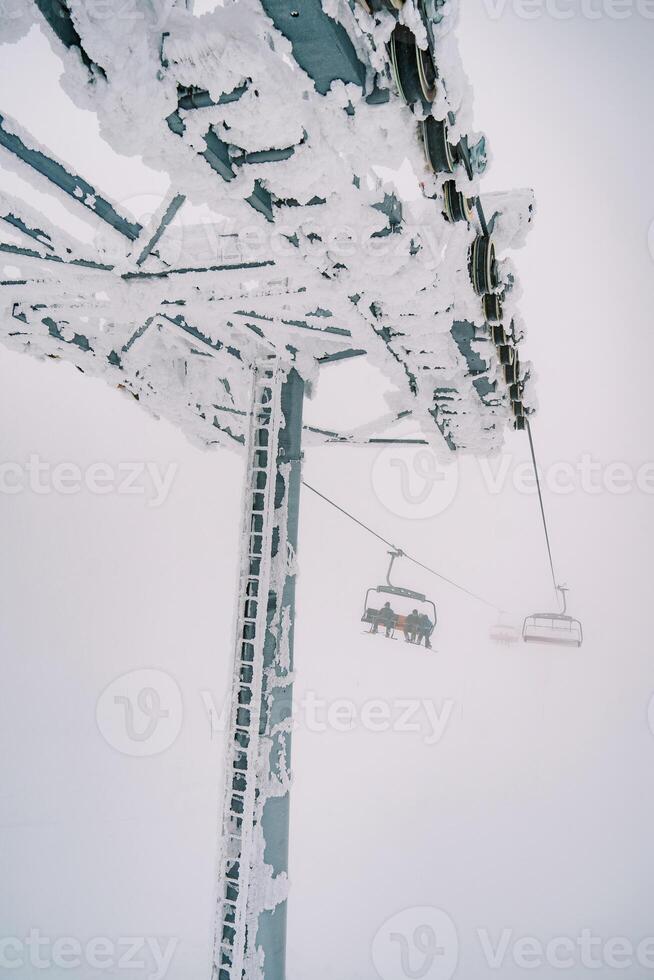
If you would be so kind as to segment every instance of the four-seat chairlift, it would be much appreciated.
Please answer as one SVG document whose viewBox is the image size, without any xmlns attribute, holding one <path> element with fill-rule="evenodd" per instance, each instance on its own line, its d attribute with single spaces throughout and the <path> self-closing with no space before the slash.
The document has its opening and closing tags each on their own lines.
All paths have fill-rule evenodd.
<svg viewBox="0 0 654 980">
<path fill-rule="evenodd" d="M 558 613 L 536 613 L 527 617 L 524 622 L 522 635 L 525 642 L 532 642 L 581 647 L 583 640 L 583 629 L 580 621 L 567 614 L 566 587 L 557 585 L 556 588 L 561 595 L 562 601 L 562 610 Z"/>
<path fill-rule="evenodd" d="M 505 613 L 502 611 L 498 621 L 490 629 L 490 638 L 494 643 L 508 646 L 518 642 L 521 636 L 521 632 L 518 628 L 507 621 Z"/>
<path fill-rule="evenodd" d="M 387 573 L 386 584 L 368 588 L 365 598 L 362 622 L 370 624 L 370 632 L 376 632 L 381 626 L 388 637 L 394 638 L 395 630 L 402 630 L 405 634 L 416 633 L 426 637 L 428 642 L 436 626 L 437 616 L 435 603 L 423 594 L 412 590 L 392 585 L 391 576 L 394 563 L 398 558 L 404 557 L 404 552 L 399 549 L 394 549 L 389 552 L 390 562 Z M 406 619 L 415 609 L 423 618 L 423 625 L 418 631 L 412 630 Z M 387 601 L 392 612 L 386 616 L 381 609 Z M 370 596 L 374 594 L 380 598 L 374 604 Z"/>
</svg>

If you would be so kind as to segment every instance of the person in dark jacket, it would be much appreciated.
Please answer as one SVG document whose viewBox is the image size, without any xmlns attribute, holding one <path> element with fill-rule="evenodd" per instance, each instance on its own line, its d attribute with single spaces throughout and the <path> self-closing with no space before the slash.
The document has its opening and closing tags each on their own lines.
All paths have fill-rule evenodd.
<svg viewBox="0 0 654 980">
<path fill-rule="evenodd" d="M 411 613 L 406 616 L 404 630 L 405 639 L 409 642 L 414 643 L 419 629 L 420 617 L 417 609 L 413 609 Z"/>
<path fill-rule="evenodd" d="M 384 626 L 386 637 L 390 637 L 395 624 L 396 618 L 395 614 L 391 607 L 389 602 L 387 601 L 377 615 L 373 627 L 372 632 L 377 634 L 379 625 Z"/>
<path fill-rule="evenodd" d="M 419 646 L 424 638 L 426 648 L 431 648 L 430 636 L 433 629 L 433 625 L 427 614 L 419 614 L 417 628 L 417 642 Z"/>
</svg>

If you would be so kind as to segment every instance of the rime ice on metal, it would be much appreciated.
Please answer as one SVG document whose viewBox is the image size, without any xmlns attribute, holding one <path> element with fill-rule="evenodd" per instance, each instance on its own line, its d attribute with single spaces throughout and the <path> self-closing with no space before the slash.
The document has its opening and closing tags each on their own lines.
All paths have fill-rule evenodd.
<svg viewBox="0 0 654 980">
<path fill-rule="evenodd" d="M 215 956 L 216 980 L 283 977 L 291 698 L 302 394 L 325 366 L 364 356 L 388 378 L 388 415 L 353 432 L 306 430 L 311 442 L 366 443 L 408 417 L 431 446 L 477 454 L 497 450 L 508 423 L 520 428 L 533 404 L 528 367 L 518 358 L 524 327 L 515 304 L 520 290 L 508 250 L 522 245 L 534 209 L 531 191 L 484 195 L 480 183 L 489 157 L 484 137 L 472 129 L 471 91 L 459 60 L 455 32 L 457 9 L 453 0 L 233 0 L 198 18 L 183 0 L 133 0 L 126 18 L 123 0 L 88 5 L 81 0 L 15 0 L 16 17 L 0 20 L 0 43 L 20 43 L 35 24 L 47 35 L 63 66 L 62 86 L 77 107 L 96 112 L 102 136 L 114 152 L 137 156 L 170 179 L 168 192 L 148 220 L 142 222 L 0 109 L 0 163 L 86 221 L 94 245 L 82 244 L 22 200 L 0 190 L 0 248 L 5 262 L 0 280 L 1 338 L 6 347 L 65 360 L 129 394 L 145 408 L 173 422 L 202 445 L 229 445 L 247 454 L 247 483 Z"/>
</svg>

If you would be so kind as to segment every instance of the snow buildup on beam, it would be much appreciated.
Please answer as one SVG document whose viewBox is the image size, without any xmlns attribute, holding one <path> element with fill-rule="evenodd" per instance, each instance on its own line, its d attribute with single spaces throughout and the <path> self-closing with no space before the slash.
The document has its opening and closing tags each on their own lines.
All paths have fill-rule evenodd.
<svg viewBox="0 0 654 980">
<path fill-rule="evenodd" d="M 37 7 L 33 0 L 11 0 L 11 3 L 3 4 L 2 13 L 0 17 L 0 45 L 7 43 L 16 43 L 22 39 L 38 21 L 39 15 Z"/>
<path fill-rule="evenodd" d="M 274 510 L 276 549 L 270 568 L 269 599 L 275 597 L 274 611 L 266 627 L 266 648 L 272 650 L 272 656 L 264 671 L 262 690 L 266 734 L 261 737 L 257 765 L 257 785 L 259 789 L 255 805 L 254 836 L 251 857 L 252 876 L 249 887 L 248 906 L 249 935 L 256 938 L 261 913 L 273 910 L 287 899 L 289 886 L 287 871 L 276 869 L 266 861 L 266 843 L 264 825 L 264 812 L 270 800 L 283 798 L 290 792 L 291 780 L 290 760 L 288 755 L 289 739 L 293 723 L 290 690 L 293 680 L 289 633 L 291 626 L 291 601 L 287 583 L 297 574 L 296 556 L 289 546 L 287 535 L 289 491 L 292 468 L 291 462 L 280 465 L 278 477 L 284 485 L 275 487 L 275 497 L 281 497 L 281 505 Z M 263 980 L 262 952 L 253 941 L 246 954 L 247 969 L 244 974 L 253 980 Z"/>
<path fill-rule="evenodd" d="M 4 243 L 9 241 L 19 246 L 37 250 L 41 255 L 66 262 L 82 261 L 87 257 L 80 242 L 54 225 L 48 218 L 29 204 L 6 192 L 0 190 L 0 219 L 3 223 L 0 227 L 0 242 Z M 94 259 L 108 265 L 114 258 L 102 257 L 96 255 Z"/>
<path fill-rule="evenodd" d="M 506 390 L 483 319 L 480 300 L 471 287 L 467 262 L 475 231 L 465 223 L 449 224 L 441 213 L 444 176 L 428 171 L 418 128 L 426 107 L 406 108 L 392 88 L 385 45 L 396 21 L 388 11 L 369 15 L 358 3 L 323 2 L 323 14 L 345 31 L 365 72 L 358 82 L 344 81 L 326 50 L 303 49 L 301 66 L 293 57 L 300 49 L 274 25 L 283 23 L 283 4 L 242 0 L 196 18 L 182 5 L 135 1 L 126 20 L 121 0 L 111 0 L 114 15 L 93 20 L 93 9 L 73 0 L 70 7 L 85 51 L 104 70 L 104 80 L 92 82 L 65 60 L 65 86 L 82 103 L 95 106 L 104 136 L 118 151 L 136 154 L 171 177 L 171 193 L 221 215 L 221 235 L 238 235 L 252 261 L 250 272 L 226 269 L 221 261 L 198 262 L 191 239 L 184 236 L 172 267 L 164 261 L 173 230 L 184 226 L 184 206 L 138 270 L 123 261 L 101 289 L 110 298 L 98 321 L 85 324 L 92 373 L 122 373 L 121 383 L 202 441 L 213 443 L 219 430 L 213 421 L 229 411 L 244 412 L 246 372 L 262 349 L 284 353 L 308 379 L 315 375 L 317 359 L 362 349 L 393 385 L 390 406 L 395 412 L 409 409 L 428 441 L 442 446 L 439 429 L 449 446 L 481 454 L 499 447 L 510 412 Z M 471 88 L 461 66 L 455 35 L 456 3 L 441 6 L 441 21 L 430 28 L 437 39 L 440 83 L 431 114 L 440 119 L 453 112 L 452 139 L 464 134 L 473 142 Z M 491 216 L 496 209 L 495 232 L 499 252 L 520 244 L 531 217 L 531 196 L 527 193 L 482 197 Z M 20 340 L 34 350 L 80 359 L 84 352 L 66 347 L 32 314 L 29 288 L 20 297 L 31 330 Z M 327 310 L 350 334 L 342 339 L 299 327 L 316 306 Z M 376 170 L 412 172 L 417 193 L 408 195 L 401 181 L 382 185 Z M 74 284 L 63 274 L 56 290 L 69 290 L 74 301 L 89 294 L 89 282 L 80 271 Z M 506 309 L 517 318 L 515 276 L 503 256 Z M 454 178 L 459 189 L 472 196 L 479 192 L 479 178 L 458 167 Z M 452 332 L 457 322 L 471 323 L 476 330 L 464 352 Z M 426 43 L 409 0 L 399 16 Z M 230 389 L 226 405 L 216 397 L 215 371 Z M 334 79 L 323 95 L 315 78 L 331 70 Z M 71 329 L 79 333 L 72 300 L 64 310 Z M 33 296 L 48 304 L 47 282 L 33 287 Z M 241 351 L 241 367 L 227 352 L 231 346 Z M 388 93 L 388 101 L 367 100 L 376 92 Z M 17 297 L 2 296 L 8 310 Z M 107 351 L 108 334 L 117 342 Z"/>
</svg>

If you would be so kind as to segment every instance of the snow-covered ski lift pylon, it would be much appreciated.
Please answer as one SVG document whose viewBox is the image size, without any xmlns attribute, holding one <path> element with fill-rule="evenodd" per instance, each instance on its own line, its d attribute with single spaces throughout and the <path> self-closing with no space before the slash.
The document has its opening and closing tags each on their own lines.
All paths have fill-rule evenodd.
<svg viewBox="0 0 654 980">
<path fill-rule="evenodd" d="M 258 362 L 254 369 L 247 451 L 247 481 L 243 507 L 242 544 L 230 730 L 228 743 L 218 910 L 214 963 L 217 977 L 256 977 L 262 955 L 266 976 L 285 976 L 285 951 L 288 845 L 294 611 L 299 502 L 301 479 L 301 444 L 304 383 L 295 369 L 282 365 L 276 357 Z"/>
<path fill-rule="evenodd" d="M 470 133 L 469 93 L 452 32 L 455 3 L 408 5 L 395 32 L 395 93 L 387 48 L 389 16 L 399 18 L 403 0 L 324 4 L 319 0 L 237 0 L 196 19 L 187 0 L 133 0 L 134 17 L 120 17 L 124 0 L 107 0 L 106 16 L 94 21 L 92 6 L 76 0 L 24 0 L 20 19 L 0 20 L 0 43 L 13 43 L 38 23 L 62 58 L 64 85 L 77 106 L 96 110 L 104 136 L 118 153 L 136 155 L 170 176 L 170 192 L 151 221 L 141 224 L 5 113 L 0 113 L 0 158 L 41 192 L 47 190 L 68 210 L 77 210 L 97 234 L 94 249 L 85 248 L 24 202 L 0 191 L 0 251 L 13 266 L 0 277 L 1 337 L 8 348 L 70 361 L 86 374 L 103 378 L 205 445 L 229 445 L 245 452 L 247 460 L 231 722 L 229 735 L 213 980 L 284 980 L 285 968 L 290 735 L 295 577 L 304 391 L 322 365 L 365 356 L 384 373 L 395 391 L 384 427 L 411 416 L 424 440 L 479 454 L 498 448 L 508 421 L 523 428 L 529 398 L 515 349 L 515 276 L 496 260 L 496 253 L 522 243 L 532 210 L 530 192 L 485 197 L 492 218 L 486 223 L 478 183 L 486 160 L 484 137 Z M 191 226 L 177 252 L 169 242 L 187 202 L 227 215 L 237 254 L 203 254 Z M 405 158 L 421 181 L 422 197 L 411 205 L 372 177 L 372 165 L 396 170 Z M 305 428 L 312 441 L 372 445 L 379 430 L 372 425 L 347 433 Z M 240 231 L 254 226 L 263 231 L 263 247 L 253 251 L 241 242 Z M 345 252 L 331 239 L 352 230 Z M 457 174 L 444 193 L 443 175 Z M 440 56 L 450 78 L 435 70 Z M 272 228 L 285 249 L 274 249 Z"/>
</svg>

